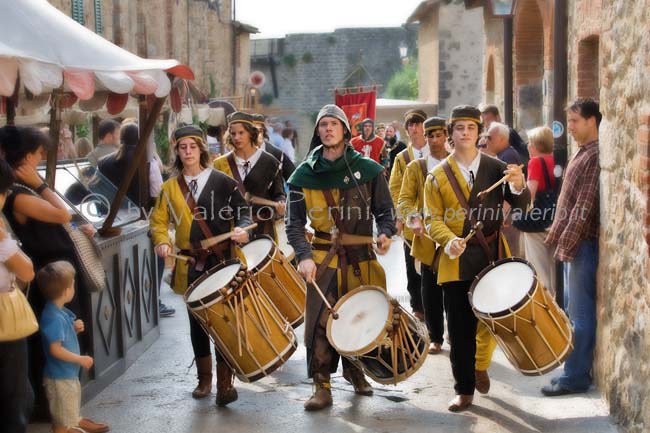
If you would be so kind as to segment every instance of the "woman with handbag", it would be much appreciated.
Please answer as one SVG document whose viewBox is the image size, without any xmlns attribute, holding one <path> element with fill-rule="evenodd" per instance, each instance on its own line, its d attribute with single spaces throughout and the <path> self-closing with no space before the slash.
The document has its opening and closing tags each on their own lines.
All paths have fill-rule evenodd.
<svg viewBox="0 0 650 433">
<path fill-rule="evenodd" d="M 28 363 L 27 336 L 35 332 L 38 328 L 35 317 L 24 296 L 15 283 L 16 279 L 28 284 L 34 277 L 34 270 L 31 260 L 23 253 L 15 240 L 11 238 L 5 229 L 3 221 L 0 218 L 0 418 L 3 424 L 3 431 L 9 433 L 25 433 L 33 404 L 34 395 L 29 380 L 27 367 Z M 0 158 L 0 210 L 4 205 L 8 191 L 14 181 L 14 174 L 7 162 Z"/>
<path fill-rule="evenodd" d="M 531 158 L 528 164 L 528 177 L 527 184 L 531 197 L 531 202 L 535 205 L 535 200 L 541 194 L 555 191 L 553 144 L 554 140 L 552 131 L 549 127 L 543 126 L 532 129 L 527 133 L 529 141 L 528 146 L 529 153 Z M 548 211 L 544 214 L 545 209 L 539 209 L 539 221 L 519 227 L 524 235 L 525 257 L 535 268 L 541 283 L 555 296 L 555 262 L 553 256 L 553 248 L 544 245 L 544 239 L 547 233 L 543 226 L 549 227 L 553 217 L 552 212 Z"/>
<path fill-rule="evenodd" d="M 51 141 L 44 133 L 33 127 L 7 126 L 0 128 L 0 146 L 6 160 L 13 170 L 16 178 L 6 199 L 4 214 L 13 232 L 22 244 L 22 249 L 32 260 L 36 271 L 52 261 L 65 260 L 74 264 L 76 269 L 81 269 L 72 240 L 64 225 L 71 221 L 72 217 L 61 198 L 48 186 L 38 174 L 37 167 Z M 36 393 L 34 412 L 37 418 L 47 418 L 47 403 L 41 387 L 44 358 L 40 336 L 38 333 L 29 339 L 31 380 Z M 79 288 L 69 306 L 70 310 L 87 323 L 91 322 L 91 309 L 86 294 L 87 290 L 79 271 L 75 285 Z M 38 319 L 46 302 L 39 289 L 33 283 L 29 295 L 29 301 Z M 87 352 L 92 344 L 87 334 L 80 337 L 81 352 Z M 86 226 L 79 226 L 86 234 Z"/>
</svg>

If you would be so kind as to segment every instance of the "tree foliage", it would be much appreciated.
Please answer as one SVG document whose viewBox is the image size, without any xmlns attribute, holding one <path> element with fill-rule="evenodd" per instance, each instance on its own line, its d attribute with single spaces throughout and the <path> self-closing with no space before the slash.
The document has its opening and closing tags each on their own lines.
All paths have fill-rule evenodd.
<svg viewBox="0 0 650 433">
<path fill-rule="evenodd" d="M 386 97 L 393 99 L 417 100 L 418 96 L 418 87 L 417 64 L 412 58 L 408 63 L 404 64 L 401 69 L 394 74 L 390 79 L 387 85 L 386 92 Z"/>
</svg>

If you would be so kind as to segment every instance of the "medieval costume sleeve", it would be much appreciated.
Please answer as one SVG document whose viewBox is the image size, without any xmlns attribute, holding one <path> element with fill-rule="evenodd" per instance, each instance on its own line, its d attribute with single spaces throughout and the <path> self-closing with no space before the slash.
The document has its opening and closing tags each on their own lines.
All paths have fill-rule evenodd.
<svg viewBox="0 0 650 433">
<path fill-rule="evenodd" d="M 483 232 L 489 244 L 489 252 L 492 257 L 487 257 L 485 252 L 477 241 L 469 242 L 464 253 L 458 258 L 451 259 L 446 253 L 441 255 L 438 271 L 438 283 L 462 280 L 470 281 L 491 261 L 509 255 L 508 245 L 500 231 L 504 219 L 503 200 L 508 201 L 513 208 L 526 208 L 530 198 L 529 190 L 525 190 L 518 195 L 512 193 L 508 185 L 495 189 L 481 200 L 477 198 L 478 192 L 486 189 L 501 178 L 506 167 L 505 163 L 482 153 L 479 169 L 471 192 L 452 155 L 446 159 L 469 204 L 471 216 L 484 224 Z M 441 164 L 434 169 L 425 186 L 424 210 L 426 229 L 434 241 L 443 247 L 456 237 L 464 237 L 469 233 L 471 225 L 451 186 Z"/>
</svg>

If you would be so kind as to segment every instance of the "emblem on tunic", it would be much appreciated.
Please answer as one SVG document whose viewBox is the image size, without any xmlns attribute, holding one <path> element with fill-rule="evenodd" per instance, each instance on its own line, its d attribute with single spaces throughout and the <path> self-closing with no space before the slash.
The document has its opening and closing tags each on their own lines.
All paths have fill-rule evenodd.
<svg viewBox="0 0 650 433">
<path fill-rule="evenodd" d="M 344 183 L 347 184 L 348 184 L 350 180 L 348 176 L 346 175 L 343 179 Z"/>
<path fill-rule="evenodd" d="M 359 180 L 360 178 L 361 180 L 361 175 L 359 171 L 358 171 L 354 173 L 354 177 Z"/>
</svg>

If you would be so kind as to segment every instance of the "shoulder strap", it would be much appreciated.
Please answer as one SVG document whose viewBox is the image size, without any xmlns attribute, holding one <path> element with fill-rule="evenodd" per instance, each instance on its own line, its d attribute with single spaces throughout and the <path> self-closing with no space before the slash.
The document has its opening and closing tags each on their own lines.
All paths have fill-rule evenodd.
<svg viewBox="0 0 650 433">
<path fill-rule="evenodd" d="M 407 166 L 411 161 L 411 157 L 407 146 L 407 148 L 402 151 L 401 153 L 404 155 L 405 163 Z"/>
<path fill-rule="evenodd" d="M 246 191 L 243 180 L 242 180 L 237 167 L 234 156 L 234 152 L 230 152 L 226 157 L 228 163 L 234 179 L 235 179 L 241 192 L 242 196 L 246 196 Z"/>
<path fill-rule="evenodd" d="M 548 190 L 555 191 L 554 185 L 552 185 L 545 161 L 543 157 L 539 157 L 540 161 L 541 161 L 542 169 L 544 175 L 545 181 Z"/>
<path fill-rule="evenodd" d="M 191 194 L 182 174 L 177 176 L 177 181 L 181 190 L 182 194 L 185 196 L 187 204 L 189 207 L 191 212 L 194 219 L 198 224 L 205 238 L 209 238 L 213 236 L 212 232 L 207 224 L 203 219 L 201 213 L 196 211 L 197 206 L 192 194 Z"/>
<path fill-rule="evenodd" d="M 419 163 L 421 171 L 422 171 L 423 179 L 426 180 L 428 172 L 427 169 L 427 161 L 424 159 L 419 159 Z"/>
<path fill-rule="evenodd" d="M 344 233 L 338 207 L 333 197 L 332 190 L 330 189 L 322 190 L 326 203 L 330 209 L 332 215 L 336 226 L 340 234 Z"/>
<path fill-rule="evenodd" d="M 464 209 L 472 227 L 476 225 L 476 221 L 470 210 L 469 204 L 466 199 L 456 178 L 446 158 L 442 163 L 442 167 L 459 203 Z M 482 230 L 477 230 L 476 236 L 489 261 L 493 262 L 493 257 Z"/>
</svg>

